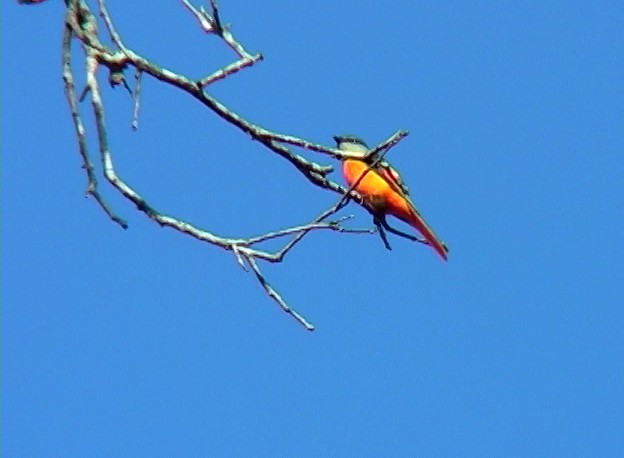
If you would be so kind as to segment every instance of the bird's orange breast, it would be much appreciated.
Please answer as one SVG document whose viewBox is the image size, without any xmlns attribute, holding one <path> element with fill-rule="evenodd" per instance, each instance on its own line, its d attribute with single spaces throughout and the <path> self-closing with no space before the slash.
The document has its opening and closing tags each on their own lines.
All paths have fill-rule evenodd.
<svg viewBox="0 0 624 458">
<path fill-rule="evenodd" d="M 354 189 L 365 198 L 373 207 L 381 209 L 383 208 L 399 217 L 409 213 L 409 209 L 404 197 L 397 193 L 393 187 L 388 182 L 374 170 L 369 170 L 368 164 L 359 160 L 347 159 L 343 161 L 342 170 L 345 180 L 349 187 L 359 180 Z M 364 178 L 359 178 L 365 173 Z"/>
</svg>

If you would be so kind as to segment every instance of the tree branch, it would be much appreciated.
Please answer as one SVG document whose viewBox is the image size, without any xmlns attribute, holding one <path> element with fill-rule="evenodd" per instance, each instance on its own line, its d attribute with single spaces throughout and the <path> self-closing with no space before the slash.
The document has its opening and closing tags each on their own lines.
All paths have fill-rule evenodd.
<svg viewBox="0 0 624 458">
<path fill-rule="evenodd" d="M 408 133 L 400 130 L 371 150 L 366 158 L 371 165 L 351 187 L 347 188 L 326 177 L 333 171 L 333 166 L 318 163 L 292 151 L 289 146 L 339 159 L 357 156 L 290 135 L 270 131 L 247 120 L 221 103 L 205 91 L 206 87 L 262 60 L 262 54 L 250 54 L 222 22 L 216 0 L 210 2 L 210 13 L 203 8 L 197 9 L 187 0 L 182 0 L 183 5 L 194 15 L 203 31 L 217 36 L 236 53 L 237 60 L 198 80 L 159 66 L 138 54 L 124 44 L 112 21 L 104 0 L 98 0 L 99 12 L 116 51 L 103 44 L 98 35 L 96 20 L 84 0 L 67 0 L 62 50 L 63 77 L 66 96 L 75 128 L 79 152 L 87 175 L 87 194 L 92 195 L 111 220 L 125 228 L 128 224 L 113 212 L 100 195 L 94 168 L 87 149 L 86 132 L 78 107 L 70 56 L 72 37 L 80 41 L 85 54 L 86 85 L 81 97 L 90 96 L 97 134 L 99 152 L 104 177 L 113 188 L 156 223 L 233 253 L 238 264 L 245 270 L 249 267 L 269 297 L 309 331 L 315 327 L 288 305 L 280 295 L 265 279 L 258 264 L 258 260 L 274 263 L 282 262 L 287 253 L 311 231 L 324 230 L 346 233 L 373 234 L 375 229 L 350 229 L 342 225 L 351 215 L 329 221 L 330 217 L 342 209 L 352 199 L 368 210 L 373 212 L 354 189 L 368 171 L 381 162 L 384 155 Z M 177 88 L 193 97 L 228 123 L 242 131 L 291 164 L 313 185 L 337 193 L 339 197 L 336 203 L 308 223 L 247 238 L 226 238 L 198 228 L 186 221 L 166 215 L 147 203 L 144 197 L 121 178 L 115 168 L 107 133 L 104 104 L 96 74 L 101 65 L 107 68 L 114 83 L 125 82 L 123 70 L 134 67 L 136 77 L 134 89 L 130 91 L 133 101 L 132 128 L 137 129 L 141 76 L 145 74 Z M 263 242 L 284 237 L 288 239 L 280 250 L 272 252 L 256 248 Z"/>
<path fill-rule="evenodd" d="M 85 171 L 87 176 L 87 185 L 86 194 L 92 196 L 110 219 L 126 230 L 128 226 L 126 221 L 121 218 L 114 213 L 98 191 L 98 184 L 88 150 L 85 134 L 85 129 L 78 110 L 73 74 L 71 67 L 71 47 L 72 29 L 66 24 L 64 28 L 62 50 L 62 73 L 65 93 L 69 106 L 73 121 L 78 143 L 78 149 L 82 159 L 83 163 L 82 167 Z"/>
</svg>

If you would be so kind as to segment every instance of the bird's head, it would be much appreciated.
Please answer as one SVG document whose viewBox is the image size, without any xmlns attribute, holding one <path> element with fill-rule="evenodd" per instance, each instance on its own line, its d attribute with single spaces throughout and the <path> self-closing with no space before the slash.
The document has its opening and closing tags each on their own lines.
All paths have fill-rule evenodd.
<svg viewBox="0 0 624 458">
<path fill-rule="evenodd" d="M 333 137 L 336 142 L 337 146 L 339 150 L 351 153 L 360 153 L 363 157 L 369 150 L 368 145 L 360 138 L 353 135 L 338 135 Z"/>
</svg>

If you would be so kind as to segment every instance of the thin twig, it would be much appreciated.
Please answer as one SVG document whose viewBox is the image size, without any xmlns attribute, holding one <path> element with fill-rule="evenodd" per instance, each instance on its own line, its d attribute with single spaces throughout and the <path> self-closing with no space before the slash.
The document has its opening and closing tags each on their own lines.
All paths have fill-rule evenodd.
<svg viewBox="0 0 624 458">
<path fill-rule="evenodd" d="M 210 0 L 210 3 L 212 11 L 212 16 L 214 21 L 215 31 L 217 34 L 221 35 L 223 32 L 223 27 L 220 19 L 217 2 L 216 0 Z"/>
<path fill-rule="evenodd" d="M 238 245 L 234 244 L 232 246 L 232 250 L 234 253 L 237 260 L 237 261 L 242 268 L 243 270 L 248 271 L 247 267 L 245 265 Z"/>
<path fill-rule="evenodd" d="M 258 53 L 253 55 L 246 51 L 243 46 L 239 43 L 227 29 L 223 27 L 220 19 L 217 2 L 215 0 L 211 0 L 212 16 L 202 7 L 199 11 L 187 0 L 181 0 L 185 7 L 195 16 L 198 21 L 200 26 L 206 33 L 215 34 L 222 38 L 226 44 L 232 48 L 240 58 L 236 61 L 226 66 L 199 80 L 197 84 L 201 87 L 207 86 L 213 83 L 239 71 L 244 68 L 249 67 L 263 59 L 262 54 Z"/>
<path fill-rule="evenodd" d="M 353 215 L 347 215 L 335 221 L 324 223 L 316 220 L 313 222 L 306 225 L 298 226 L 264 234 L 259 236 L 247 239 L 247 242 L 246 246 L 250 246 L 258 243 L 296 233 L 305 232 L 315 229 L 327 229 L 340 232 L 361 234 L 366 233 L 370 233 L 370 229 L 350 229 L 340 226 L 341 223 L 349 219 L 353 218 Z"/>
<path fill-rule="evenodd" d="M 135 73 L 135 81 L 134 90 L 132 94 L 133 96 L 133 113 L 131 127 L 134 131 L 138 130 L 138 117 L 140 105 L 140 95 L 142 75 L 142 71 L 138 70 Z"/>
<path fill-rule="evenodd" d="M 287 304 L 280 295 L 267 281 L 262 274 L 254 258 L 250 256 L 246 256 L 245 258 L 255 273 L 256 277 L 269 296 L 271 298 L 281 307 L 283 311 L 289 314 L 309 331 L 313 331 L 315 329 L 314 325 L 309 322 L 301 315 Z"/>
<path fill-rule="evenodd" d="M 251 58 L 244 57 L 233 63 L 228 65 L 201 79 L 198 83 L 199 86 L 204 87 L 224 78 L 254 64 L 264 58 L 260 53 L 255 55 L 250 57 Z"/>
<path fill-rule="evenodd" d="M 206 14 L 201 14 L 204 13 L 203 7 L 201 11 L 196 9 L 188 0 L 182 0 L 183 5 L 195 16 L 203 30 L 207 33 L 215 33 L 215 27 L 213 19 L 210 15 Z"/>
<path fill-rule="evenodd" d="M 94 168 L 89 155 L 86 138 L 85 128 L 80 116 L 75 91 L 75 87 L 72 68 L 71 67 L 71 47 L 72 29 L 67 23 L 64 27 L 62 50 L 62 72 L 64 84 L 64 90 L 69 106 L 78 142 L 78 150 L 83 162 L 83 168 L 86 173 L 88 182 L 86 191 L 87 195 L 91 195 L 106 214 L 111 220 L 119 225 L 124 229 L 128 227 L 127 222 L 115 214 L 99 192 L 97 179 L 94 172 Z"/>
</svg>

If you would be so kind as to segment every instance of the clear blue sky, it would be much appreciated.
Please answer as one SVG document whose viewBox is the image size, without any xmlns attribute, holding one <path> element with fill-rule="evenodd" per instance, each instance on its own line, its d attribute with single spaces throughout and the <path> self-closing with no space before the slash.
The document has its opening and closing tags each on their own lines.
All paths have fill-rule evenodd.
<svg viewBox="0 0 624 458">
<path fill-rule="evenodd" d="M 375 144 L 401 128 L 412 134 L 387 157 L 401 170 L 419 209 L 452 249 L 446 265 L 426 248 L 393 237 L 394 252 L 386 252 L 376 236 L 315 233 L 294 250 L 284 264 L 265 266 L 265 273 L 286 299 L 318 327 L 314 334 L 305 331 L 265 296 L 251 274 L 242 271 L 231 254 L 153 224 L 102 182 L 102 191 L 131 227 L 125 232 L 108 220 L 92 200 L 83 198 L 85 183 L 60 79 L 61 1 L 26 8 L 9 1 L 2 8 L 2 456 L 12 456 L 620 456 L 624 447 L 624 247 L 622 226 L 624 211 L 624 9 L 621 2 L 393 2 L 388 6 L 358 2 L 252 2 L 221 0 L 221 14 L 248 49 L 265 53 L 266 61 L 210 88 L 213 95 L 249 119 L 267 128 L 331 145 L 333 133 L 355 133 Z M 307 222 L 336 199 L 304 181 L 293 168 L 182 93 L 145 78 L 139 132 L 129 131 L 131 104 L 123 90 L 104 89 L 111 145 L 119 173 L 158 209 L 225 236 L 248 236 Z M 198 78 L 231 61 L 231 53 L 215 37 L 205 36 L 178 2 L 108 2 L 112 16 L 129 46 L 160 64 Z M 369 214 L 352 205 L 353 227 L 369 227 Z M 85 104 L 85 119 L 92 135 L 93 124 Z M 328 164 L 332 160 L 311 152 L 310 157 Z"/>
</svg>

